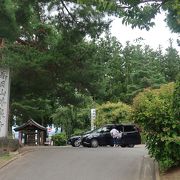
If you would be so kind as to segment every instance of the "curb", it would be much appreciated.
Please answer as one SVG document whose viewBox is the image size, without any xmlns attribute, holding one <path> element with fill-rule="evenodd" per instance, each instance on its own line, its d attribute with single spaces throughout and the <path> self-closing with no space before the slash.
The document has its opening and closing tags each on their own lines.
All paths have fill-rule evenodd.
<svg viewBox="0 0 180 180">
<path fill-rule="evenodd" d="M 10 159 L 6 161 L 5 161 L 1 164 L 0 165 L 0 169 L 4 167 L 10 163 L 17 159 L 19 154 L 17 155 L 14 157 L 13 157 Z"/>
<path fill-rule="evenodd" d="M 27 150 L 29 149 L 25 150 L 24 149 L 24 153 L 23 151 L 21 152 L 22 151 L 17 151 L 17 154 L 16 154 L 11 158 L 9 160 L 5 160 L 0 163 L 0 169 L 1 169 L 15 160 L 29 152 L 30 152 L 34 151 L 31 149 Z"/>
<path fill-rule="evenodd" d="M 157 161 L 154 160 L 155 162 L 154 161 L 155 165 L 155 176 L 156 180 L 160 180 L 160 179 L 159 167 Z"/>
<path fill-rule="evenodd" d="M 140 174 L 140 178 L 138 179 L 143 180 L 160 180 L 159 171 L 158 164 L 154 159 L 149 156 L 143 156 L 143 159 L 141 165 Z"/>
</svg>

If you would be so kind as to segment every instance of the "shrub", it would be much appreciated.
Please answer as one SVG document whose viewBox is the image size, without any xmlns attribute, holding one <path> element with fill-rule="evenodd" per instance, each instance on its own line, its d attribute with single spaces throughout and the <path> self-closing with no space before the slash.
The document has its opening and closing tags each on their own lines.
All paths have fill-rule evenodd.
<svg viewBox="0 0 180 180">
<path fill-rule="evenodd" d="M 52 137 L 53 144 L 56 146 L 62 146 L 66 145 L 67 139 L 67 138 L 65 133 L 62 133 L 54 135 Z"/>
<path fill-rule="evenodd" d="M 174 86 L 173 82 L 168 84 L 160 87 L 162 88 L 154 90 L 148 89 L 138 95 L 134 100 L 133 105 L 134 110 L 133 114 L 133 118 L 141 127 L 144 130 L 146 139 L 146 144 L 149 151 L 149 154 L 157 160 L 159 164 L 160 170 L 164 171 L 174 166 L 179 165 L 180 159 L 180 153 L 179 148 L 180 150 L 179 127 L 179 123 L 175 117 L 174 119 L 172 104 L 173 94 L 174 90 Z"/>
<path fill-rule="evenodd" d="M 80 135 L 86 132 L 86 130 L 85 129 L 81 130 L 83 129 L 75 129 L 73 134 L 71 135 L 74 136 Z M 88 130 L 87 129 L 87 131 L 88 131 Z"/>
<path fill-rule="evenodd" d="M 127 122 L 131 121 L 131 111 L 132 111 L 131 107 L 122 102 L 114 103 L 107 102 L 107 103 L 101 105 L 96 108 L 97 112 L 97 116 L 95 121 L 95 125 L 98 127 L 103 125 L 106 124 L 114 123 L 116 124 L 120 123 Z"/>
<path fill-rule="evenodd" d="M 9 139 L 9 151 L 13 152 L 19 149 L 20 146 L 19 141 L 18 139 Z"/>
<path fill-rule="evenodd" d="M 8 151 L 12 152 L 18 150 L 20 146 L 19 143 L 20 142 L 16 139 L 9 138 L 5 137 L 1 137 L 0 140 L 0 148 L 4 149 L 2 150 L 4 151 Z"/>
</svg>

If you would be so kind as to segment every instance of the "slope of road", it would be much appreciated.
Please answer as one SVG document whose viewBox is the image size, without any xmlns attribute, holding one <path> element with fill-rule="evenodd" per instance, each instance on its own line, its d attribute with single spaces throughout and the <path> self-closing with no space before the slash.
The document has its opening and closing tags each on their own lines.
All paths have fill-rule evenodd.
<svg viewBox="0 0 180 180">
<path fill-rule="evenodd" d="M 57 180 L 55 179 L 62 180 L 139 180 L 140 178 L 141 165 L 143 158 L 147 153 L 144 146 L 136 146 L 133 148 L 107 147 L 91 148 L 87 148 L 79 147 L 81 148 L 61 147 L 51 147 L 34 149 L 34 150 L 18 158 L 14 161 L 1 169 L 0 170 L 0 180 Z"/>
</svg>

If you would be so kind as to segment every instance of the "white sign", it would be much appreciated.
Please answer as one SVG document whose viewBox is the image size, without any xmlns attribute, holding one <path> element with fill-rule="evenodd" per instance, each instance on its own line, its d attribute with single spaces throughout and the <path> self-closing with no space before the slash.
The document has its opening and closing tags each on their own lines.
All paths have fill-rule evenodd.
<svg viewBox="0 0 180 180">
<path fill-rule="evenodd" d="M 96 109 L 91 109 L 91 130 L 94 130 L 95 126 L 94 125 L 94 121 L 96 118 Z"/>
<path fill-rule="evenodd" d="M 9 69 L 4 69 L 0 68 L 0 137 L 6 137 L 8 134 L 8 123 L 9 107 L 9 96 L 10 86 L 9 82 L 10 84 L 9 77 Z"/>
</svg>

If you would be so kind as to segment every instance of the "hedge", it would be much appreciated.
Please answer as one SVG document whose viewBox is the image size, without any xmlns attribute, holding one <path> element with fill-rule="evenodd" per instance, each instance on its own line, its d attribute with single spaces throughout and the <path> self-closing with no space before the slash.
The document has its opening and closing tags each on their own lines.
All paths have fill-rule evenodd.
<svg viewBox="0 0 180 180">
<path fill-rule="evenodd" d="M 173 101 L 174 83 L 169 83 L 160 87 L 162 88 L 153 90 L 149 89 L 143 90 L 145 91 L 141 93 L 135 97 L 133 104 L 133 118 L 135 122 L 139 124 L 145 133 L 146 141 L 146 145 L 149 151 L 149 154 L 157 160 L 159 164 L 160 170 L 164 171 L 174 166 L 178 166 L 180 163 L 180 136 L 179 138 L 180 132 L 180 125 L 178 121 L 178 117 L 174 117 L 174 111 L 172 107 Z"/>
</svg>

